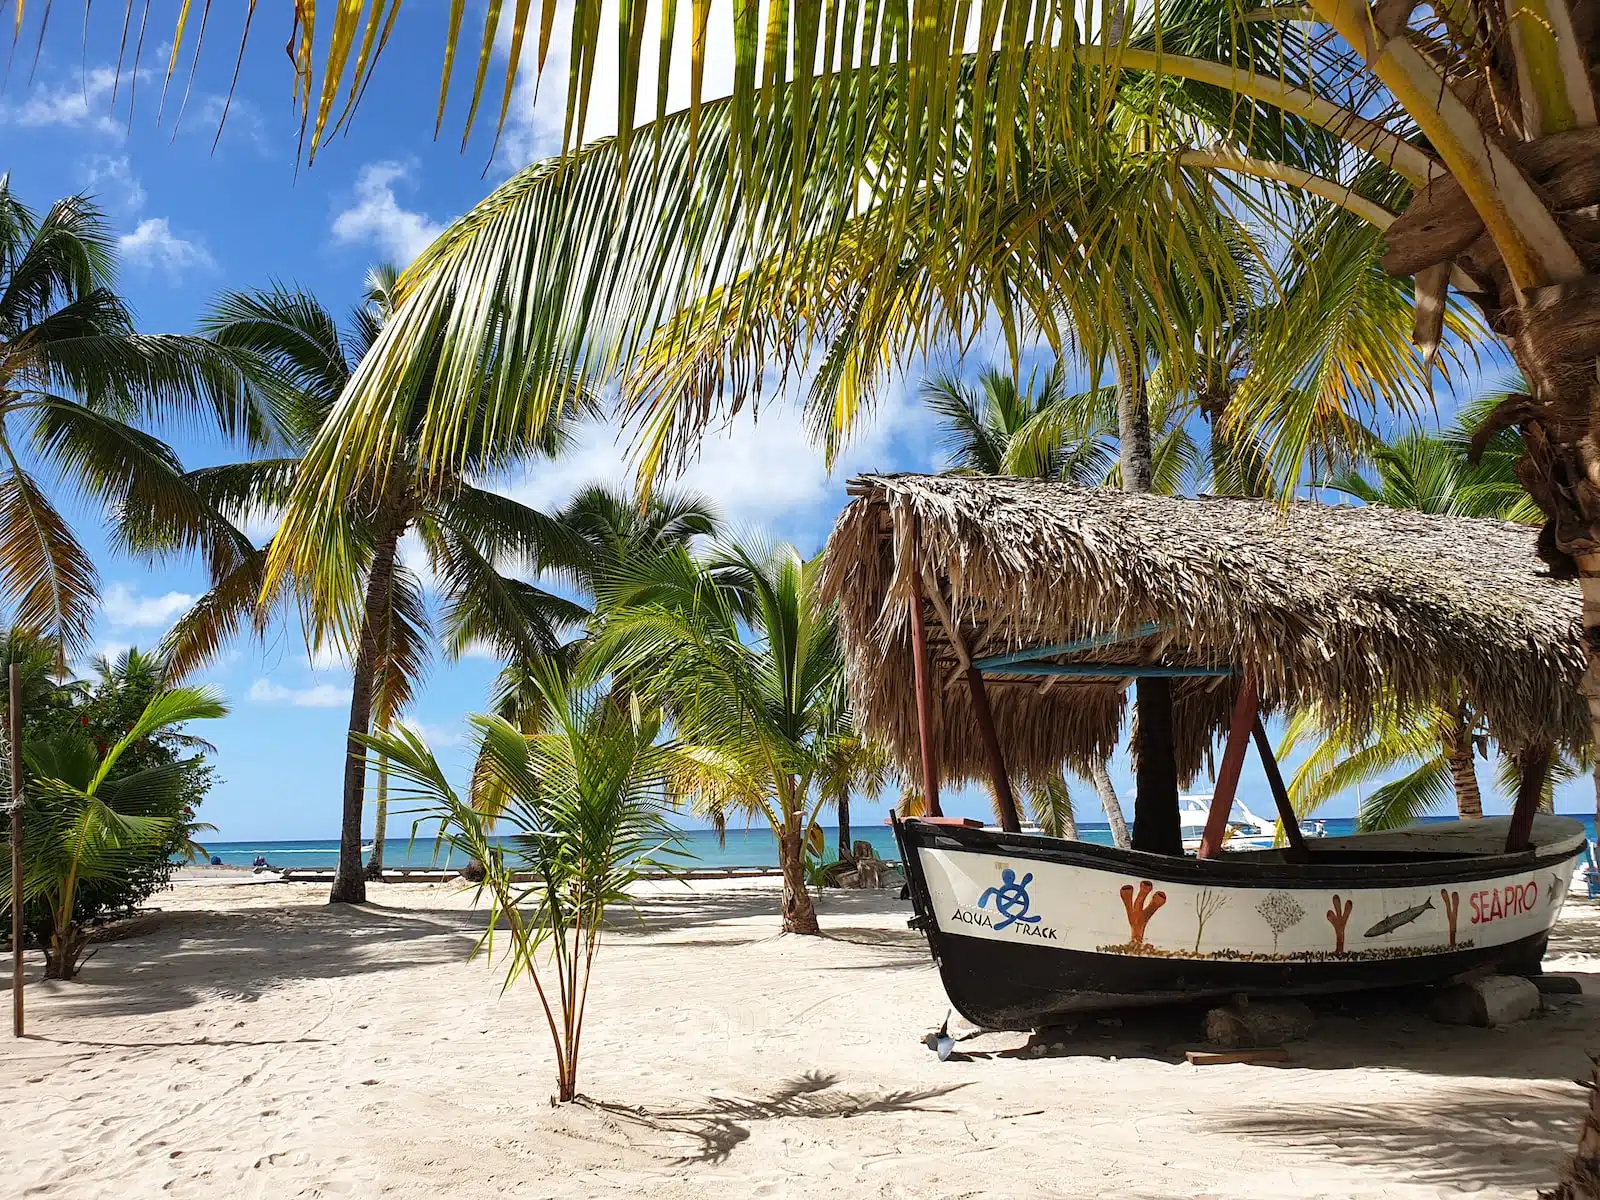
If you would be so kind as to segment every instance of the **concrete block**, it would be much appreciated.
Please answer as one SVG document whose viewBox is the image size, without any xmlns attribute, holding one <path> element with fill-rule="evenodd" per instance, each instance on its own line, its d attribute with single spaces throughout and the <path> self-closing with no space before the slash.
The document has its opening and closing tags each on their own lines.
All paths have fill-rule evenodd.
<svg viewBox="0 0 1600 1200">
<path fill-rule="evenodd" d="M 1209 1044 L 1229 1048 L 1242 1048 L 1280 1045 L 1284 1042 L 1308 1037 L 1313 1023 L 1313 1015 L 1309 1007 L 1301 1002 L 1234 1003 L 1209 1010 L 1205 1020 L 1205 1038 Z"/>
<path fill-rule="evenodd" d="M 1540 1008 L 1540 990 L 1527 979 L 1517 976 L 1492 976 L 1442 988 L 1434 994 L 1430 1006 L 1430 1014 L 1441 1023 L 1484 1027 L 1510 1024 L 1527 1018 Z"/>
</svg>

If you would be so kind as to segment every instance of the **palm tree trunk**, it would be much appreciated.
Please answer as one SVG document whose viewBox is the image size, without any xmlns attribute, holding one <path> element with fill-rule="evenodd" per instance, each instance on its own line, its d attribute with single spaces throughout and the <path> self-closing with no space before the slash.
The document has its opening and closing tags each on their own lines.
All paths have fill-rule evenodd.
<svg viewBox="0 0 1600 1200">
<path fill-rule="evenodd" d="M 388 769 L 386 756 L 380 756 L 377 765 L 377 794 L 375 808 L 375 833 L 372 845 L 372 851 L 366 867 L 366 879 L 379 882 L 383 881 L 388 796 Z"/>
<path fill-rule="evenodd" d="M 820 931 L 813 904 L 806 885 L 804 865 L 804 832 L 801 827 L 802 815 L 799 811 L 789 814 L 779 839 L 779 854 L 783 877 L 782 932 L 787 933 L 818 935 Z"/>
<path fill-rule="evenodd" d="M 1095 761 L 1091 772 L 1092 778 L 1110 827 L 1114 845 L 1122 849 L 1132 848 L 1127 824 L 1108 769 L 1108 764 L 1104 759 Z"/>
<path fill-rule="evenodd" d="M 1137 713 L 1135 817 L 1133 835 L 1135 848 L 1170 855 L 1182 855 L 1182 839 L 1172 735 L 1171 681 L 1161 678 L 1139 678 L 1135 683 Z M 1119 364 L 1118 397 L 1119 453 L 1124 491 L 1149 493 L 1154 485 L 1148 399 L 1144 385 L 1142 363 L 1130 361 Z"/>
<path fill-rule="evenodd" d="M 838 827 L 838 857 L 842 862 L 853 859 L 850 822 L 849 791 L 847 787 L 840 792 L 837 801 Z"/>
<path fill-rule="evenodd" d="M 1466 705 L 1464 701 L 1458 705 L 1453 728 L 1445 740 L 1445 750 L 1455 791 L 1459 818 L 1475 820 L 1483 817 L 1481 793 L 1475 770 L 1473 743 Z"/>
<path fill-rule="evenodd" d="M 1148 494 L 1153 488 L 1152 451 L 1148 399 L 1145 391 L 1142 368 L 1136 364 L 1121 364 L 1117 386 L 1117 406 L 1119 437 L 1119 460 L 1124 491 Z"/>
<path fill-rule="evenodd" d="M 365 796 L 366 750 L 361 738 L 369 732 L 378 649 L 378 625 L 386 598 L 391 592 L 400 532 L 399 523 L 393 521 L 378 539 L 367 584 L 361 631 L 352 680 L 352 695 L 347 738 L 339 860 L 329 899 L 329 903 L 364 903 L 366 899 L 365 874 L 361 856 L 361 835 Z"/>
</svg>

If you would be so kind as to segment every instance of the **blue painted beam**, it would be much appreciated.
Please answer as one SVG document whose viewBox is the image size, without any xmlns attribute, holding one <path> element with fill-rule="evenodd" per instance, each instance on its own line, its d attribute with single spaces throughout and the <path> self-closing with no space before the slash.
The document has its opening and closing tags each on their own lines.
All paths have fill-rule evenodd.
<svg viewBox="0 0 1600 1200">
<path fill-rule="evenodd" d="M 1039 659 L 1056 655 L 1095 649 L 1150 636 L 1164 631 L 1166 627 L 1156 623 L 1148 623 L 1132 631 L 1123 631 L 1094 635 L 1071 642 L 1023 650 L 974 660 L 973 666 L 983 672 L 1017 663 L 1031 662 Z"/>
<path fill-rule="evenodd" d="M 1046 676 L 1123 678 L 1130 677 L 1227 677 L 1236 673 L 1232 667 L 1195 667 L 1137 664 L 1059 664 L 1022 662 L 987 668 L 985 674 L 1004 676 Z"/>
</svg>

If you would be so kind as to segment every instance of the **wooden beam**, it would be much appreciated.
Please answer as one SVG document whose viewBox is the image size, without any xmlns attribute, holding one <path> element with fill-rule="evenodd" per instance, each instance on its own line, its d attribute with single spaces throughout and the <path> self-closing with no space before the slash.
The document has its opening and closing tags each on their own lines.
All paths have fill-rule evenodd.
<svg viewBox="0 0 1600 1200">
<path fill-rule="evenodd" d="M 1136 788 L 1133 835 L 1133 849 L 1177 857 L 1184 855 L 1179 804 L 1178 778 L 1173 747 L 1171 684 L 1167 678 L 1140 677 L 1135 682 L 1137 720 L 1136 731 Z"/>
<path fill-rule="evenodd" d="M 988 762 L 1002 828 L 1008 832 L 1020 832 L 1020 818 L 1010 784 L 982 674 L 975 666 L 967 670 L 967 678 L 975 720 Z"/>
<path fill-rule="evenodd" d="M 1290 849 L 1297 854 L 1307 854 L 1304 838 L 1290 800 L 1274 753 L 1258 712 L 1254 720 L 1253 735 Z"/>
<path fill-rule="evenodd" d="M 1198 852 L 1199 858 L 1210 858 L 1220 852 L 1226 837 L 1228 819 L 1235 797 L 1244 759 L 1256 718 L 1258 695 L 1253 679 L 1247 675 L 1241 680 L 1222 760 L 1218 773 L 1211 807 Z"/>
<path fill-rule="evenodd" d="M 989 673 L 998 676 L 1116 678 L 1179 678 L 1202 677 L 1227 678 L 1235 673 L 1232 667 L 1177 666 L 1162 664 L 1090 663 L 1061 664 L 1047 663 L 1018 663 L 1004 666 L 988 668 Z"/>
<path fill-rule="evenodd" d="M 934 817 L 943 816 L 939 801 L 939 771 L 932 708 L 933 703 L 923 590 L 919 564 L 913 563 L 911 571 L 913 596 L 910 609 L 915 694 L 923 779 L 923 790 L 926 814 Z M 912 551 L 920 560 L 920 540 L 913 535 Z"/>
<path fill-rule="evenodd" d="M 1552 748 L 1544 744 L 1535 744 L 1526 747 L 1515 755 L 1519 776 L 1518 788 L 1505 847 L 1506 853 L 1522 853 L 1532 848 L 1532 829 L 1535 817 L 1543 798 L 1544 785 L 1552 760 Z"/>
<path fill-rule="evenodd" d="M 1165 627 L 1155 623 L 1148 623 L 1136 629 L 1089 636 L 1069 642 L 1016 651 L 1011 653 L 977 659 L 976 664 L 983 671 L 1018 663 L 1030 662 L 1050 656 L 1101 648 L 1128 641 L 1137 640 L 1163 632 Z"/>
</svg>

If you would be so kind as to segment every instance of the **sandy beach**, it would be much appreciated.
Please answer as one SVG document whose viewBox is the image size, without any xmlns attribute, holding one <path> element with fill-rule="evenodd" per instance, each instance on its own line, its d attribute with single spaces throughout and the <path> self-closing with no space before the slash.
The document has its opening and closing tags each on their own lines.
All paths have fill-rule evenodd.
<svg viewBox="0 0 1600 1200">
<path fill-rule="evenodd" d="M 1586 1047 L 1600 1046 L 1600 908 L 1578 899 L 1568 904 L 1546 967 L 1580 975 L 1588 994 L 1508 1030 L 1447 1029 L 1395 1001 L 1320 1006 L 1317 1030 L 1285 1066 L 1188 1066 L 1181 1051 L 1195 1044 L 1192 1020 L 1083 1022 L 1061 1047 L 1034 1058 L 1024 1034 L 987 1034 L 962 1043 L 968 1059 L 940 1063 L 919 1040 L 946 1012 L 938 977 L 893 893 L 828 893 L 820 907 L 827 938 L 779 937 L 772 883 L 651 885 L 603 949 L 584 1041 L 580 1104 L 554 1109 L 549 1040 L 531 987 L 502 994 L 500 971 L 466 959 L 482 921 L 455 885 L 387 885 L 367 909 L 329 909 L 321 885 L 185 885 L 160 896 L 154 931 L 102 946 L 75 983 L 29 986 L 29 1036 L 0 1055 L 6 1194 L 24 1196 L 434 1197 L 444 1195 L 720 1197 L 1262 1197 L 1526 1197 L 1549 1180 L 1578 1130 Z"/>
</svg>

